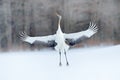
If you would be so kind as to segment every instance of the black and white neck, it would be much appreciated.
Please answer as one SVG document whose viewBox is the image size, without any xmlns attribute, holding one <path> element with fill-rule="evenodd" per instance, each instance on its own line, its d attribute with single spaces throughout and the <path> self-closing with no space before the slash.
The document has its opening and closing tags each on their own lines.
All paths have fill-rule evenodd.
<svg viewBox="0 0 120 80">
<path fill-rule="evenodd" d="M 58 28 L 57 32 L 62 32 L 60 24 L 62 17 L 61 15 L 60 17 L 60 15 L 56 13 L 56 15 L 57 15 L 59 19 L 58 24 Z"/>
</svg>

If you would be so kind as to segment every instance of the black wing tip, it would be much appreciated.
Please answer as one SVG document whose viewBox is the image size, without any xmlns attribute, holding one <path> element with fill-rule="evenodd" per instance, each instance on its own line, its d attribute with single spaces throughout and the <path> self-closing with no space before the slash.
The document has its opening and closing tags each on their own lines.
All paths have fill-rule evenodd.
<svg viewBox="0 0 120 80">
<path fill-rule="evenodd" d="M 28 36 L 26 32 L 24 31 L 20 32 L 19 31 L 20 38 L 21 40 L 25 40 Z"/>
<path fill-rule="evenodd" d="M 89 29 L 95 32 L 95 34 L 98 30 L 98 28 L 96 24 L 92 22 L 90 22 L 89 27 Z"/>
</svg>

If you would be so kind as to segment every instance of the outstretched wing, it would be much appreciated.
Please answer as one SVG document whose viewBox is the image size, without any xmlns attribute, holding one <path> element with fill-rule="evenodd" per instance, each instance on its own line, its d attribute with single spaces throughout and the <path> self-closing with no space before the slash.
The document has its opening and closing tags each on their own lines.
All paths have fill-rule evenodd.
<svg viewBox="0 0 120 80">
<path fill-rule="evenodd" d="M 98 31 L 98 29 L 95 23 L 94 25 L 91 21 L 89 27 L 87 30 L 75 33 L 65 34 L 64 33 L 65 40 L 66 38 L 66 43 L 72 46 L 72 45 L 76 45 L 75 44 L 80 42 L 91 37 L 93 35 Z"/>
<path fill-rule="evenodd" d="M 55 40 L 55 35 L 44 36 L 38 37 L 34 37 L 28 36 L 25 32 L 21 32 L 20 34 L 19 32 L 21 40 L 29 43 L 32 44 L 36 42 L 41 44 L 46 45 L 52 47 L 56 45 Z"/>
</svg>

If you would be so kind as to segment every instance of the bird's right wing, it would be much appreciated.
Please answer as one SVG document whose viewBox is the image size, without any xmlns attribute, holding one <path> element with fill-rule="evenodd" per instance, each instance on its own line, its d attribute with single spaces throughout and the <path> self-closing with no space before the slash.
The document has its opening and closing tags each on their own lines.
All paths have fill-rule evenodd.
<svg viewBox="0 0 120 80">
<path fill-rule="evenodd" d="M 87 30 L 75 33 L 65 34 L 64 35 L 65 38 L 67 43 L 70 45 L 75 45 L 75 44 L 80 42 L 91 37 L 93 35 L 98 31 L 98 29 L 95 23 L 94 25 L 91 21 L 89 27 Z"/>
<path fill-rule="evenodd" d="M 25 32 L 21 32 L 20 35 L 21 40 L 29 43 L 32 44 L 36 42 L 38 42 L 45 45 L 45 44 L 49 46 L 52 45 L 50 46 L 55 45 L 55 35 L 42 36 L 38 37 L 34 37 L 28 36 Z"/>
</svg>

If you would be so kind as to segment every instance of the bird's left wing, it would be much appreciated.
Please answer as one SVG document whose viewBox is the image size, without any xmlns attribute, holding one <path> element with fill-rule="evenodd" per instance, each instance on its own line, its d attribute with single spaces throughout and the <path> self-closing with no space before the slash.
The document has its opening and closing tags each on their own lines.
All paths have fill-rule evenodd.
<svg viewBox="0 0 120 80">
<path fill-rule="evenodd" d="M 75 44 L 80 42 L 91 37 L 93 35 L 98 31 L 98 29 L 96 25 L 97 24 L 95 24 L 91 22 L 90 23 L 89 28 L 87 30 L 75 33 L 65 34 L 64 33 L 65 40 L 66 38 L 66 43 L 67 43 L 72 46 L 72 45 L 76 45 Z"/>
<path fill-rule="evenodd" d="M 38 37 L 34 37 L 28 36 L 25 32 L 21 32 L 20 35 L 21 40 L 29 43 L 32 44 L 36 42 L 38 42 L 45 45 L 51 46 L 55 45 L 55 35 L 51 35 Z"/>
</svg>

